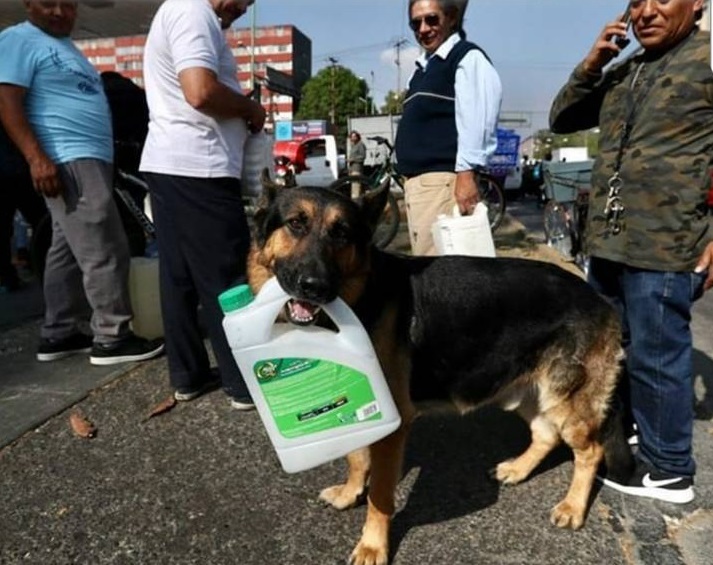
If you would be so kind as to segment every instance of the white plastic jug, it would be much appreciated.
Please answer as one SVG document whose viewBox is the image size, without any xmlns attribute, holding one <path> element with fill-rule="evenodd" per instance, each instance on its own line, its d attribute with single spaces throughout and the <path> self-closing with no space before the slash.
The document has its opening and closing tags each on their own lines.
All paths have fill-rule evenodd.
<svg viewBox="0 0 713 565">
<path fill-rule="evenodd" d="M 481 201 L 476 206 L 472 214 L 467 216 L 462 216 L 457 204 L 454 208 L 452 216 L 440 214 L 432 226 L 432 234 L 435 246 L 439 255 L 464 255 L 490 257 L 495 257 L 496 252 L 488 215 L 487 205 Z"/>
<path fill-rule="evenodd" d="M 368 335 L 352 311 L 340 298 L 322 307 L 337 327 L 339 332 L 316 326 L 299 326 L 275 321 L 289 298 L 275 278 L 271 278 L 254 298 L 247 284 L 225 291 L 219 299 L 225 315 L 223 325 L 229 343 L 260 416 L 284 470 L 291 473 L 311 468 L 373 443 L 395 431 L 400 426 L 400 418 Z"/>
</svg>

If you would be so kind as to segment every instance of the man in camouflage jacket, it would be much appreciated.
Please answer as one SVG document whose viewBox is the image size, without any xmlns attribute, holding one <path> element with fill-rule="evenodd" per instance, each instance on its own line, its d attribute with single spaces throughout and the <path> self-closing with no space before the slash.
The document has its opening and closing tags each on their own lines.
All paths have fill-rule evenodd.
<svg viewBox="0 0 713 565">
<path fill-rule="evenodd" d="M 619 20 L 606 25 L 594 45 L 554 100 L 550 115 L 551 130 L 560 134 L 600 126 L 599 152 L 593 167 L 585 248 L 591 256 L 589 282 L 616 305 L 621 315 L 626 353 L 626 375 L 622 378 L 622 396 L 638 431 L 637 467 L 627 484 L 604 479 L 605 484 L 625 493 L 680 503 L 692 501 L 695 469 L 691 446 L 693 419 L 692 337 L 689 324 L 692 302 L 713 285 L 713 245 L 710 241 L 706 199 L 711 182 L 713 158 L 713 73 L 710 66 L 710 34 L 697 28 L 705 0 L 631 0 L 629 9 L 633 31 L 642 48 L 627 60 L 602 70 L 622 49 L 614 40 L 626 37 L 626 24 Z"/>
</svg>

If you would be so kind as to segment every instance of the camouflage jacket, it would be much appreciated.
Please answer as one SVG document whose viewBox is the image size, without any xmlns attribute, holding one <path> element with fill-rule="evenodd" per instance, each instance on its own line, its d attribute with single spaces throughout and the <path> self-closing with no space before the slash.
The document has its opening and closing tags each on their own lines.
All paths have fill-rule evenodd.
<svg viewBox="0 0 713 565">
<path fill-rule="evenodd" d="M 713 158 L 713 73 L 710 66 L 710 33 L 696 30 L 681 45 L 656 59 L 641 51 L 602 74 L 590 75 L 579 65 L 554 100 L 550 115 L 551 129 L 558 134 L 600 126 L 599 153 L 594 162 L 586 234 L 586 249 L 589 254 L 638 268 L 665 271 L 692 270 L 710 238 L 706 200 L 711 181 Z M 623 182 L 620 194 L 624 207 L 620 233 L 613 235 L 608 228 L 604 211 L 608 195 L 608 181 L 614 172 L 622 137 L 622 129 L 630 114 L 630 100 L 637 101 L 630 136 L 621 159 L 620 176 Z"/>
</svg>

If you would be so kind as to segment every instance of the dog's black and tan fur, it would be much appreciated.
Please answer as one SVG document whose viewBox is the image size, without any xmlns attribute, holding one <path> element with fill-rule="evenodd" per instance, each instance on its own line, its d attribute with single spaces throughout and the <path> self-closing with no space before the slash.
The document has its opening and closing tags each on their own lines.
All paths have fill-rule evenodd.
<svg viewBox="0 0 713 565">
<path fill-rule="evenodd" d="M 459 257 L 409 257 L 385 253 L 370 245 L 370 233 L 385 201 L 385 189 L 366 197 L 360 205 L 325 189 L 305 188 L 278 190 L 267 185 L 262 204 L 255 217 L 256 229 L 248 266 L 249 281 L 255 292 L 273 275 L 293 298 L 286 311 L 297 323 L 310 323 L 319 306 L 339 296 L 351 306 L 371 337 L 403 422 L 394 434 L 348 457 L 349 471 L 346 483 L 323 490 L 320 497 L 340 510 L 355 505 L 368 484 L 368 512 L 361 539 L 350 558 L 357 565 L 386 563 L 388 559 L 388 533 L 408 430 L 419 409 L 432 401 L 449 401 L 462 412 L 489 402 L 517 412 L 530 424 L 532 443 L 520 457 L 500 463 L 493 473 L 502 484 L 521 483 L 561 440 L 574 451 L 574 477 L 565 498 L 552 509 L 551 520 L 556 526 L 577 529 L 583 524 L 596 471 L 605 454 L 610 473 L 627 472 L 632 461 L 623 435 L 609 411 L 621 356 L 619 324 L 614 310 L 582 280 L 552 264 L 522 259 L 494 259 Z"/>
</svg>

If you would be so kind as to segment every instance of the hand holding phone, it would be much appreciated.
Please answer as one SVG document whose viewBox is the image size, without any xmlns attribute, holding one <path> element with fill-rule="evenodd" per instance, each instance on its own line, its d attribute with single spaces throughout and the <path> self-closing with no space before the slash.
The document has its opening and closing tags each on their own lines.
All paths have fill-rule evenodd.
<svg viewBox="0 0 713 565">
<path fill-rule="evenodd" d="M 622 50 L 626 48 L 629 44 L 631 40 L 629 38 L 625 37 L 616 36 L 614 39 L 615 44 Z M 620 21 L 626 23 L 626 32 L 628 32 L 631 26 L 631 21 L 630 8 L 628 5 L 626 10 Z"/>
</svg>

